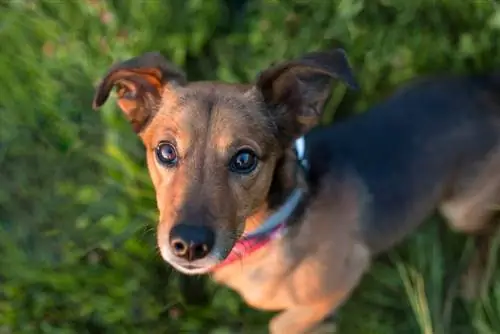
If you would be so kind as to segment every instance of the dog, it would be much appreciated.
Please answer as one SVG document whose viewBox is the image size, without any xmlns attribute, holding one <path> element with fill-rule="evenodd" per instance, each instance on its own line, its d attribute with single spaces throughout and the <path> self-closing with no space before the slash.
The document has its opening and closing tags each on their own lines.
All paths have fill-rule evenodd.
<svg viewBox="0 0 500 334">
<path fill-rule="evenodd" d="M 438 209 L 454 230 L 478 235 L 491 227 L 500 192 L 500 82 L 495 75 L 454 75 L 429 77 L 408 84 L 366 112 L 328 126 L 320 125 L 321 116 L 334 85 L 341 83 L 355 90 L 359 88 L 345 50 L 338 49 L 310 52 L 298 58 L 273 65 L 262 71 L 251 84 L 232 84 L 221 82 L 188 82 L 185 74 L 156 51 L 114 64 L 97 87 L 93 103 L 94 110 L 102 107 L 115 87 L 118 105 L 145 146 L 148 169 L 155 189 L 158 211 L 157 246 L 164 260 L 185 275 L 210 274 L 215 280 L 237 291 L 250 306 L 261 310 L 280 311 L 269 323 L 271 334 L 305 333 L 315 329 L 347 300 L 366 272 L 375 256 L 390 249 L 414 231 L 430 215 Z"/>
</svg>

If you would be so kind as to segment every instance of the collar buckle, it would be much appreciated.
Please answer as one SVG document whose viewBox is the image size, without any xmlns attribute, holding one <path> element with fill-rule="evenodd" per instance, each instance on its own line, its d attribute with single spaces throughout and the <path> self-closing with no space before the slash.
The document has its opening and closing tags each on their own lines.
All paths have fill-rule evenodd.
<svg viewBox="0 0 500 334">
<path fill-rule="evenodd" d="M 304 136 L 302 136 L 295 140 L 294 147 L 296 153 L 297 159 L 301 167 L 306 171 L 309 169 L 309 163 L 307 159 L 306 154 L 305 140 Z"/>
</svg>

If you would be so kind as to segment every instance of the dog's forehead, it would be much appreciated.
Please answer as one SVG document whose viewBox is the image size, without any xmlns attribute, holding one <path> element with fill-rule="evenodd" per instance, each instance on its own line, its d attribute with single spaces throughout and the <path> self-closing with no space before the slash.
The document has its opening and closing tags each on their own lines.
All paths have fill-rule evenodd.
<svg viewBox="0 0 500 334">
<path fill-rule="evenodd" d="M 184 87 L 174 92 L 166 91 L 163 96 L 162 106 L 160 112 L 165 116 L 170 116 L 175 122 L 180 131 L 188 131 L 195 132 L 201 135 L 209 131 L 215 134 L 225 134 L 232 133 L 242 135 L 257 135 L 261 132 L 268 132 L 269 120 L 259 101 L 247 87 L 226 84 L 208 83 L 199 83 Z"/>
</svg>

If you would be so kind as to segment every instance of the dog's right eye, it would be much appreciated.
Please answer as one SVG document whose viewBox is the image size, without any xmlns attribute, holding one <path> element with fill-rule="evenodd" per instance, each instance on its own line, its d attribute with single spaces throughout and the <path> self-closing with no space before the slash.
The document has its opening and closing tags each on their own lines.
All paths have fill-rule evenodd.
<svg viewBox="0 0 500 334">
<path fill-rule="evenodd" d="M 160 142 L 157 146 L 155 150 L 157 159 L 159 162 L 161 164 L 168 167 L 172 167 L 176 165 L 178 160 L 178 158 L 177 153 L 175 147 L 172 143 L 168 142 Z"/>
<path fill-rule="evenodd" d="M 232 172 L 240 174 L 248 174 L 252 172 L 256 168 L 258 163 L 258 159 L 255 153 L 248 149 L 242 149 L 233 156 L 229 164 L 229 168 Z"/>
</svg>

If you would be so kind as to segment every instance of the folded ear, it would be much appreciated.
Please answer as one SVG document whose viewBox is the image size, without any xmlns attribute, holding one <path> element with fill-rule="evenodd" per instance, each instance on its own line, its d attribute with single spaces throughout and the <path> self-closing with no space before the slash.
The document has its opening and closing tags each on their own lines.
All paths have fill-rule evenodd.
<svg viewBox="0 0 500 334">
<path fill-rule="evenodd" d="M 326 102 L 331 93 L 332 85 L 335 80 L 342 81 L 352 88 L 357 90 L 357 83 L 348 62 L 347 55 L 343 49 L 335 49 L 327 52 L 315 52 L 309 53 L 298 59 L 281 63 L 262 72 L 257 79 L 256 87 L 260 92 L 267 106 L 275 116 L 278 127 L 282 132 L 280 136 L 285 136 L 284 140 L 288 141 L 300 136 L 309 130 L 319 122 Z"/>
<path fill-rule="evenodd" d="M 100 83 L 95 92 L 93 103 L 93 108 L 97 109 L 103 105 L 107 100 L 112 89 L 116 86 L 117 90 L 118 99 L 117 103 L 131 124 L 135 132 L 138 133 L 146 126 L 157 110 L 160 103 L 161 95 L 164 87 L 166 83 L 173 84 L 184 85 L 186 81 L 185 74 L 168 61 L 159 52 L 149 52 L 137 57 L 113 65 Z"/>
</svg>

